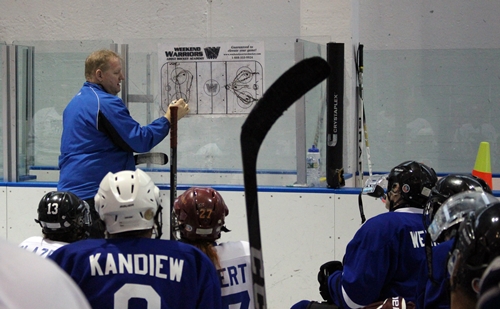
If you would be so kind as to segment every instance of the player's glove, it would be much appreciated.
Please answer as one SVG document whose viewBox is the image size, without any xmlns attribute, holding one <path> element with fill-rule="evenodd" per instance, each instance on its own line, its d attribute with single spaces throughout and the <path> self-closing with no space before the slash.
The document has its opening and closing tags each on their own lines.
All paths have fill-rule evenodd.
<svg viewBox="0 0 500 309">
<path fill-rule="evenodd" d="M 174 101 L 168 106 L 167 111 L 164 116 L 171 122 L 171 115 L 170 108 L 171 106 L 175 106 L 178 107 L 177 114 L 177 120 L 179 120 L 189 113 L 189 106 L 183 99 L 179 99 L 179 100 Z"/>
<path fill-rule="evenodd" d="M 343 266 L 341 262 L 339 261 L 329 261 L 321 266 L 318 275 L 319 289 L 320 293 L 324 300 L 331 304 L 333 301 L 331 297 L 329 292 L 328 281 L 329 276 L 338 270 L 342 271 L 343 270 Z"/>
</svg>

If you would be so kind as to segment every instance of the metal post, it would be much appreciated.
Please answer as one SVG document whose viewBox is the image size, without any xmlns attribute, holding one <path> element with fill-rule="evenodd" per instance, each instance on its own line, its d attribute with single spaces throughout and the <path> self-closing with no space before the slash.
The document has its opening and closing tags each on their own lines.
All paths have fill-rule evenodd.
<svg viewBox="0 0 500 309">
<path fill-rule="evenodd" d="M 26 89 L 26 127 L 24 131 L 25 135 L 24 140 L 28 141 L 30 137 L 30 132 L 34 133 L 34 115 L 35 111 L 34 104 L 34 64 L 35 46 L 29 46 L 26 51 L 27 52 L 27 56 Z M 26 152 L 25 165 L 26 170 L 24 172 L 27 176 L 29 173 L 29 168 L 34 165 L 34 143 L 27 143 L 25 151 Z"/>
<path fill-rule="evenodd" d="M 128 44 L 122 44 L 121 47 L 121 56 L 123 61 L 122 66 L 122 70 L 124 77 L 125 75 L 125 79 L 126 80 L 122 81 L 121 93 L 121 97 L 124 103 L 127 108 L 129 107 L 128 102 L 128 88 L 129 90 L 128 84 L 129 79 L 127 75 L 128 75 Z"/>
<path fill-rule="evenodd" d="M 297 186 L 307 186 L 306 167 L 306 125 L 305 102 L 305 96 L 302 96 L 295 104 L 296 128 L 296 158 L 297 180 L 295 184 Z M 294 45 L 295 55 L 295 61 L 296 63 L 304 59 L 304 43 L 297 40 Z"/>
<path fill-rule="evenodd" d="M 5 182 L 14 182 L 17 178 L 17 158 L 16 135 L 17 131 L 16 116 L 17 91 L 16 86 L 16 46 L 10 45 L 2 46 L 3 88 L 3 134 L 3 177 Z"/>
</svg>

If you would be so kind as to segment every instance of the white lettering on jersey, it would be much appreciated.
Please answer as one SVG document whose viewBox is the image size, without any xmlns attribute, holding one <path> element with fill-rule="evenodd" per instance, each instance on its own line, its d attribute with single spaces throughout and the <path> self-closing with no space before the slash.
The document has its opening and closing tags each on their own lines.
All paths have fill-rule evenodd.
<svg viewBox="0 0 500 309">
<path fill-rule="evenodd" d="M 108 253 L 107 255 L 105 269 L 105 275 L 109 275 L 110 273 L 114 274 L 118 273 L 117 272 L 116 264 L 111 253 Z"/>
<path fill-rule="evenodd" d="M 125 256 L 123 254 L 119 254 L 118 257 L 119 273 L 124 273 L 125 268 L 128 274 L 133 272 L 133 264 L 131 256 L 131 254 L 127 254 L 127 258 L 125 260 Z"/>
<path fill-rule="evenodd" d="M 393 297 L 392 300 L 392 305 L 393 309 L 399 309 L 400 307 L 399 297 Z"/>
<path fill-rule="evenodd" d="M 180 259 L 170 258 L 164 255 L 129 254 L 125 255 L 118 253 L 115 257 L 112 253 L 108 253 L 105 258 L 101 258 L 101 253 L 97 253 L 97 254 L 89 256 L 89 264 L 91 272 L 91 276 L 100 276 L 118 274 L 128 274 L 147 275 L 165 279 L 170 278 L 170 280 L 180 282 L 182 278 L 184 260 Z"/>
<path fill-rule="evenodd" d="M 180 282 L 182 276 L 182 272 L 184 260 L 172 259 L 170 259 L 170 280 L 172 280 L 172 282 L 175 278 L 177 282 Z"/>
<path fill-rule="evenodd" d="M 91 272 L 91 276 L 96 276 L 96 273 L 101 276 L 103 275 L 103 272 L 99 264 L 98 265 L 98 260 L 101 254 L 99 253 L 95 254 L 97 255 L 93 255 L 89 256 L 89 261 Z"/>
<path fill-rule="evenodd" d="M 246 262 L 245 264 L 240 264 L 236 266 L 230 266 L 226 268 L 223 268 L 218 270 L 221 282 L 221 286 L 222 288 L 230 286 L 242 284 L 246 283 L 247 279 L 245 276 L 245 269 L 247 266 Z"/>
<path fill-rule="evenodd" d="M 425 247 L 424 238 L 424 231 L 410 231 L 410 235 L 413 243 L 414 248 L 418 248 Z"/>
</svg>

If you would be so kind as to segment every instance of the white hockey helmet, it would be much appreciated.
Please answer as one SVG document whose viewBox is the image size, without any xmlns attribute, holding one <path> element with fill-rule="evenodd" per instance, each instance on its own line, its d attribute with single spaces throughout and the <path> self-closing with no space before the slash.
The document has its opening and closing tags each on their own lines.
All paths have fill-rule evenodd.
<svg viewBox="0 0 500 309">
<path fill-rule="evenodd" d="M 158 209 L 161 205 L 159 188 L 154 184 L 149 175 L 137 168 L 135 171 L 122 171 L 114 174 L 110 172 L 104 177 L 100 184 L 98 192 L 95 197 L 95 206 L 101 218 L 105 223 L 107 232 L 112 234 L 136 230 L 143 230 L 153 228 L 156 222 L 156 216 Z"/>
</svg>

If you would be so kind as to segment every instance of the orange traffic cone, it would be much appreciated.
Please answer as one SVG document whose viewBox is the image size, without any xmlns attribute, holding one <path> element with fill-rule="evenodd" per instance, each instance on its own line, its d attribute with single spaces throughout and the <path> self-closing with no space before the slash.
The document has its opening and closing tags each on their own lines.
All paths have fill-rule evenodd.
<svg viewBox="0 0 500 309">
<path fill-rule="evenodd" d="M 485 180 L 493 191 L 492 182 L 491 162 L 490 159 L 490 146 L 488 142 L 481 142 L 479 148 L 476 159 L 474 167 L 472 171 L 472 175 L 476 176 Z"/>
</svg>

